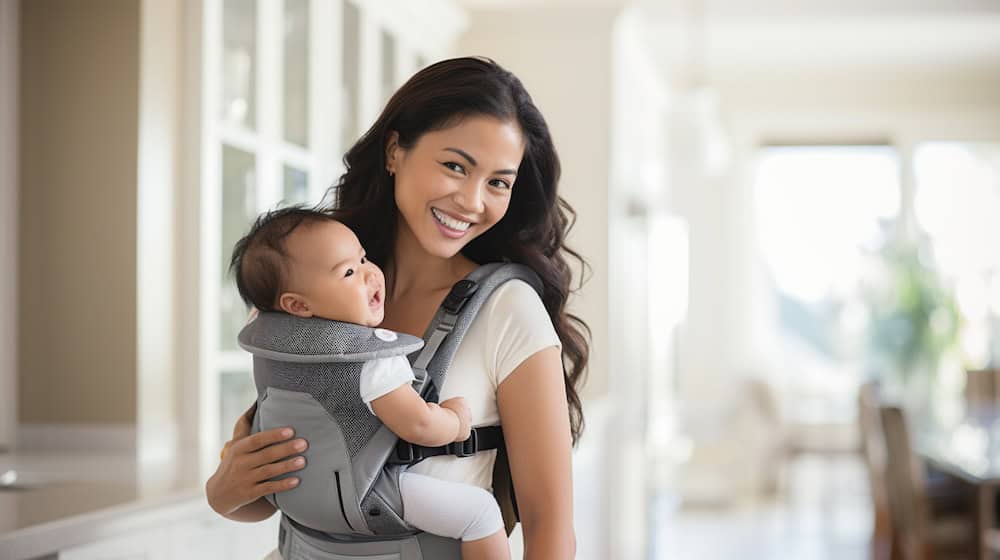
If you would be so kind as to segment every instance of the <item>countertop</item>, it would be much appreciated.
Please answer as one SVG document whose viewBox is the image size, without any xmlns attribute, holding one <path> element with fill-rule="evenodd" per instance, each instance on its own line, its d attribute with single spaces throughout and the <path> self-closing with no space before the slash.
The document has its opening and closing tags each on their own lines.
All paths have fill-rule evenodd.
<svg viewBox="0 0 1000 560">
<path fill-rule="evenodd" d="M 209 512 L 201 482 L 157 475 L 138 468 L 134 455 L 51 453 L 0 453 L 0 479 L 12 470 L 18 474 L 14 488 L 0 489 L 0 558 L 32 558 L 46 555 L 74 546 L 168 522 L 172 519 L 188 518 Z M 8 481 L 15 477 L 7 474 Z"/>
</svg>

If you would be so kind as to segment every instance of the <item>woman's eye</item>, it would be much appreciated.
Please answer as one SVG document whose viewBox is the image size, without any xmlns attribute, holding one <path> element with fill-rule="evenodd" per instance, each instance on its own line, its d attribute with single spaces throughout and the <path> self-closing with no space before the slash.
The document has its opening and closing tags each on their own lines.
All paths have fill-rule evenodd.
<svg viewBox="0 0 1000 560">
<path fill-rule="evenodd" d="M 453 162 L 446 162 L 441 164 L 453 171 L 464 174 L 465 170 L 461 164 Z"/>
<path fill-rule="evenodd" d="M 499 179 L 495 179 L 490 182 L 492 186 L 503 189 L 510 189 L 511 185 L 505 181 Z"/>
<path fill-rule="evenodd" d="M 349 276 L 353 275 L 354 272 L 353 269 L 347 269 L 347 271 L 345 273 L 345 277 L 349 277 Z"/>
</svg>

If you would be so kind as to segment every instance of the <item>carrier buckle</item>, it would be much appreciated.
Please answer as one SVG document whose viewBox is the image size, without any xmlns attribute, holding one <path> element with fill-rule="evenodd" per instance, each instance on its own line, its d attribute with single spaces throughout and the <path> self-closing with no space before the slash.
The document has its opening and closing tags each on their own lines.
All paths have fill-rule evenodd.
<svg viewBox="0 0 1000 560">
<path fill-rule="evenodd" d="M 459 442 L 454 442 L 447 445 L 447 449 L 450 454 L 460 458 L 473 456 L 478 450 L 478 440 L 476 428 L 472 428 L 469 439 Z"/>
<path fill-rule="evenodd" d="M 401 439 L 397 441 L 396 450 L 396 456 L 399 461 L 406 464 L 413 464 L 425 458 L 421 448 Z"/>
<path fill-rule="evenodd" d="M 478 284 L 472 280 L 463 279 L 454 284 L 441 306 L 449 312 L 453 314 L 458 314 L 461 309 L 468 300 L 478 289 Z"/>
</svg>

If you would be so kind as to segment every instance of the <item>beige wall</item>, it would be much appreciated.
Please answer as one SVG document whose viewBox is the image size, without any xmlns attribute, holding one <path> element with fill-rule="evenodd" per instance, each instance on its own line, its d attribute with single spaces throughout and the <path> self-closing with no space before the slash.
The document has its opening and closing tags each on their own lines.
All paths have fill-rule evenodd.
<svg viewBox="0 0 1000 560">
<path fill-rule="evenodd" d="M 607 394 L 608 367 L 608 201 L 611 86 L 611 27 L 617 9 L 604 6 L 580 6 L 574 9 L 554 5 L 550 6 L 517 6 L 501 10 L 470 10 L 469 25 L 457 44 L 458 55 L 488 55 L 519 77 L 535 101 L 550 127 L 562 164 L 560 193 L 577 212 L 577 222 L 568 240 L 569 246 L 582 254 L 594 271 L 584 288 L 570 301 L 570 311 L 579 315 L 589 324 L 593 334 L 588 382 L 582 394 L 589 399 Z M 580 278 L 578 273 L 574 279 L 574 287 Z"/>
<path fill-rule="evenodd" d="M 19 282 L 22 296 L 18 310 L 19 342 L 19 422 L 42 424 L 72 423 L 131 424 L 136 422 L 136 198 L 138 111 L 139 3 L 134 0 L 32 0 L 21 3 L 19 162 L 20 172 Z"/>
</svg>

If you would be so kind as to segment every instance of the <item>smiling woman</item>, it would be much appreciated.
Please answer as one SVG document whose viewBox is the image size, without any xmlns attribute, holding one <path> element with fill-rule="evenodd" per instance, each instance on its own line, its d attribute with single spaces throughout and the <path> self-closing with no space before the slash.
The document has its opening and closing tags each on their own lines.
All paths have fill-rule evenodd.
<svg viewBox="0 0 1000 560">
<path fill-rule="evenodd" d="M 572 279 L 567 257 L 580 259 L 564 242 L 575 213 L 557 194 L 560 167 L 547 124 L 518 79 L 489 59 L 462 58 L 439 62 L 417 73 L 392 96 L 378 120 L 345 155 L 346 172 L 339 180 L 330 214 L 356 233 L 369 258 L 386 272 L 384 328 L 421 337 L 452 287 L 485 263 L 510 262 L 528 265 L 542 281 L 540 293 L 519 279 L 494 290 L 459 342 L 443 385 L 436 388 L 441 403 L 460 396 L 469 404 L 472 426 L 503 426 L 504 451 L 483 450 L 468 457 L 433 456 L 409 467 L 408 472 L 492 490 L 504 511 L 508 532 L 516 522 L 512 494 L 515 489 L 526 548 L 531 557 L 551 559 L 572 558 L 575 553 L 572 513 L 571 447 L 582 431 L 582 410 L 577 393 L 589 355 L 586 324 L 565 310 Z M 290 441 L 264 449 L 262 444 L 290 439 L 277 428 L 249 436 L 248 422 L 237 423 L 233 444 L 206 488 L 210 504 L 222 515 L 245 522 L 270 517 L 275 508 L 260 496 L 293 488 L 296 476 L 270 483 L 274 470 L 258 471 L 252 465 L 281 464 L 281 473 L 299 470 L 286 459 L 295 452 Z M 461 506 L 444 493 L 438 493 L 426 515 Z M 426 552 L 423 557 L 447 558 L 452 555 Z"/>
<path fill-rule="evenodd" d="M 420 245 L 438 256 L 451 256 L 463 245 L 494 226 L 507 211 L 517 167 L 522 158 L 524 143 L 520 130 L 515 124 L 488 117 L 477 116 L 466 119 L 453 127 L 428 133 L 412 146 L 400 146 L 398 132 L 390 134 L 386 157 L 389 174 L 398 175 L 396 182 L 396 203 L 402 218 L 401 235 L 421 239 Z"/>
</svg>

